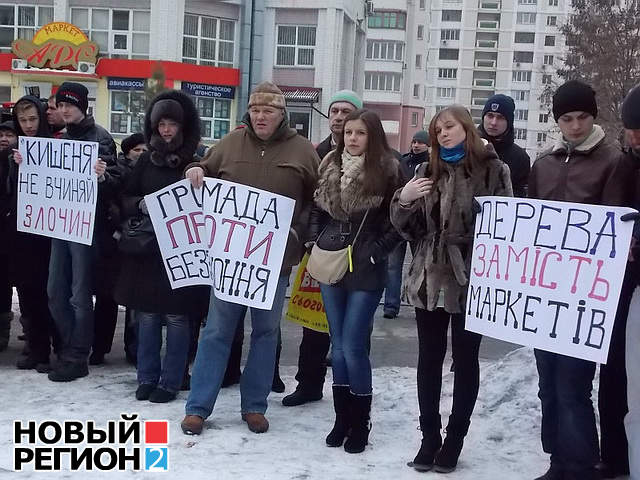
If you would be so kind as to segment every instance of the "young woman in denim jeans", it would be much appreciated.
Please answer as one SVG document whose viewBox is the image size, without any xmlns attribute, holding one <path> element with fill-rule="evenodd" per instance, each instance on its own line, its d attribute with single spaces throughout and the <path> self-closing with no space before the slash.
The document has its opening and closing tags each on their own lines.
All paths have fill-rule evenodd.
<svg viewBox="0 0 640 480">
<path fill-rule="evenodd" d="M 441 111 L 433 117 L 429 129 L 432 146 L 431 160 L 419 167 L 414 178 L 395 194 L 391 207 L 391 221 L 405 239 L 412 243 L 414 256 L 405 283 L 405 296 L 416 309 L 419 350 L 417 378 L 420 425 L 423 437 L 421 447 L 411 466 L 420 471 L 435 470 L 444 474 L 455 469 L 469 426 L 479 387 L 479 371 L 478 354 L 482 336 L 464 329 L 464 312 L 474 228 L 473 200 L 475 196 L 486 195 L 513 196 L 509 168 L 500 160 L 492 146 L 481 139 L 467 110 L 463 107 L 454 105 Z M 443 363 L 447 348 L 447 334 L 451 323 L 453 357 L 455 364 L 452 414 L 449 418 L 444 444 L 441 436 L 440 401 Z"/>
<path fill-rule="evenodd" d="M 340 447 L 345 439 L 344 450 L 350 453 L 362 453 L 368 441 L 370 412 L 372 396 L 372 374 L 367 345 L 375 312 L 383 292 L 388 255 L 400 239 L 389 221 L 389 205 L 394 192 L 401 184 L 399 166 L 388 145 L 379 117 L 371 111 L 355 110 L 345 120 L 344 132 L 336 148 L 323 159 L 319 169 L 320 178 L 314 198 L 316 206 L 311 215 L 311 233 L 319 248 L 327 250 L 337 250 L 352 244 L 358 230 L 362 227 L 353 248 L 352 261 L 353 267 L 338 283 L 331 285 L 321 284 L 322 296 L 329 324 L 332 348 L 333 394 L 336 417 L 334 427 L 326 439 L 327 446 Z"/>
<path fill-rule="evenodd" d="M 137 364 L 138 388 L 135 395 L 138 400 L 148 400 L 155 403 L 164 403 L 174 399 L 181 387 L 187 362 L 191 338 L 190 319 L 205 317 L 209 287 L 188 287 L 172 290 L 166 273 L 158 246 L 155 242 L 147 253 L 123 255 L 122 266 L 116 288 L 115 296 L 118 303 L 134 310 L 138 329 Z M 125 218 L 138 217 L 149 214 L 143 197 L 182 179 L 185 166 L 194 161 L 194 156 L 200 137 L 198 113 L 190 97 L 178 91 L 172 90 L 160 94 L 152 100 L 145 118 L 145 136 L 149 150 L 141 155 L 127 179 L 122 204 Z M 161 362 L 162 333 L 164 323 L 167 329 L 166 352 Z"/>
</svg>

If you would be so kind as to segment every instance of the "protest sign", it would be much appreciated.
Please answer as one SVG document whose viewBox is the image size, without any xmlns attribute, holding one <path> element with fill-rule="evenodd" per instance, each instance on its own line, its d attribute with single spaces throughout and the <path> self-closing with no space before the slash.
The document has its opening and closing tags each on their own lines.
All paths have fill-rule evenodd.
<svg viewBox="0 0 640 480">
<path fill-rule="evenodd" d="M 620 217 L 633 209 L 560 202 L 499 197 L 477 197 L 482 209 L 476 219 L 466 312 L 466 329 L 492 337 L 565 355 L 606 364 L 610 339 L 629 250 L 633 222 L 622 222 Z"/>
<path fill-rule="evenodd" d="M 328 323 L 322 299 L 319 282 L 312 278 L 306 268 L 309 257 L 308 252 L 303 258 L 299 265 L 290 298 L 287 311 L 285 316 L 289 320 L 316 331 L 323 332 L 329 332 Z"/>
<path fill-rule="evenodd" d="M 23 160 L 19 167 L 18 174 L 17 230 L 88 245 L 92 244 L 97 195 L 97 177 L 93 170 L 98 158 L 98 143 L 92 142 L 33 137 L 19 137 L 19 150 Z"/>
<path fill-rule="evenodd" d="M 223 180 L 206 178 L 202 188 L 194 189 L 188 180 L 182 180 L 145 197 L 167 273 L 172 289 L 194 285 L 211 285 L 216 296 L 222 300 L 267 310 L 271 308 L 277 286 L 292 219 L 295 201 L 284 196 Z"/>
</svg>

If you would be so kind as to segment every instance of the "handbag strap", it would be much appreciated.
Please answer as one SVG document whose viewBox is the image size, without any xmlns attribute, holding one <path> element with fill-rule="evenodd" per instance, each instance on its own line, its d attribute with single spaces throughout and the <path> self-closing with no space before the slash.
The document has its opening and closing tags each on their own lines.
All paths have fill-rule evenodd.
<svg viewBox="0 0 640 480">
<path fill-rule="evenodd" d="M 357 232 L 352 243 L 352 247 L 356 245 L 355 244 L 360 233 L 362 229 L 369 212 L 369 209 L 367 209 L 364 215 Z"/>
</svg>

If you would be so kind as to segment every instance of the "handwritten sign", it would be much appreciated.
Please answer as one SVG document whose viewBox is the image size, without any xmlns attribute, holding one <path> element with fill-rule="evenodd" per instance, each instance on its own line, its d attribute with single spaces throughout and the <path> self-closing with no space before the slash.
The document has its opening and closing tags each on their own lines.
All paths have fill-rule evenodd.
<svg viewBox="0 0 640 480">
<path fill-rule="evenodd" d="M 88 245 L 92 244 L 97 196 L 97 177 L 93 170 L 98 158 L 98 143 L 91 142 L 33 137 L 19 137 L 19 150 L 23 159 L 18 172 L 17 230 Z"/>
<path fill-rule="evenodd" d="M 154 226 L 168 277 L 172 288 L 203 284 L 212 286 L 215 295 L 222 300 L 267 310 L 271 308 L 275 294 L 288 237 L 295 204 L 294 200 L 277 194 L 218 179 L 206 178 L 202 189 L 194 189 L 186 179 L 144 197 Z"/>
<path fill-rule="evenodd" d="M 633 209 L 503 197 L 477 197 L 483 209 L 476 219 L 466 314 L 466 329 L 484 335 L 569 356 L 606 364 L 613 325 L 630 245 L 633 222 L 621 222 L 620 217 Z"/>
</svg>

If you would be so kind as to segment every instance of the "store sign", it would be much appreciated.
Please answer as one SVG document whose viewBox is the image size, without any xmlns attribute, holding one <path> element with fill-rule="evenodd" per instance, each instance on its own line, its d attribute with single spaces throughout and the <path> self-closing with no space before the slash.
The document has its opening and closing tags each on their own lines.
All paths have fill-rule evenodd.
<svg viewBox="0 0 640 480">
<path fill-rule="evenodd" d="M 188 94 L 199 97 L 223 98 L 228 99 L 233 99 L 235 95 L 235 87 L 197 83 L 183 81 L 181 89 Z"/>
<path fill-rule="evenodd" d="M 107 88 L 111 90 L 144 90 L 145 86 L 145 79 L 137 78 L 110 77 L 107 84 Z"/>
<path fill-rule="evenodd" d="M 27 61 L 28 65 L 39 68 L 61 69 L 65 67 L 77 68 L 79 62 L 96 63 L 99 50 L 98 45 L 90 40 L 78 27 L 66 22 L 53 22 L 44 26 L 36 32 L 32 40 L 19 39 L 12 41 L 12 52 L 18 57 Z"/>
</svg>

